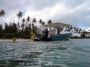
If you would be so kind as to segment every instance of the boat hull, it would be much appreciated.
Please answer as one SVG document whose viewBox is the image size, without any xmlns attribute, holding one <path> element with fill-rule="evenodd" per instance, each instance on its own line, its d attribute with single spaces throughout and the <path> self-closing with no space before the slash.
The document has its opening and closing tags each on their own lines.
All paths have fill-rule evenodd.
<svg viewBox="0 0 90 67">
<path fill-rule="evenodd" d="M 57 35 L 59 34 L 52 35 L 49 37 L 53 40 L 51 41 L 60 41 L 65 40 L 69 40 L 71 36 L 71 33 L 65 33 L 67 34 L 63 34 Z"/>
<path fill-rule="evenodd" d="M 60 41 L 69 40 L 71 36 L 71 33 L 65 33 L 67 34 L 63 34 L 57 35 L 59 34 L 50 35 L 50 37 L 48 38 L 34 39 L 34 41 L 47 41 L 45 42 L 50 41 Z"/>
</svg>

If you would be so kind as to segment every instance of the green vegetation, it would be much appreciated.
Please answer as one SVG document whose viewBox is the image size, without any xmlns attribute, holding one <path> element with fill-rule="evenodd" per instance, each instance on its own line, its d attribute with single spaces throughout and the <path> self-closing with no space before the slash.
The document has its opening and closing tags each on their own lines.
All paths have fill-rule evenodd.
<svg viewBox="0 0 90 67">
<path fill-rule="evenodd" d="M 29 38 L 27 39 L 31 38 L 31 33 L 32 31 L 35 35 L 36 34 L 37 28 L 37 26 L 35 26 L 35 22 L 36 24 L 38 22 L 36 18 L 32 18 L 32 19 L 31 21 L 31 17 L 28 16 L 27 18 L 23 18 L 23 12 L 20 11 L 16 14 L 17 18 L 15 19 L 14 17 L 15 20 L 19 20 L 17 22 L 13 21 L 13 22 L 6 23 L 8 22 L 5 23 L 3 18 L 5 15 L 5 11 L 4 10 L 0 10 L 0 19 L 1 17 L 0 24 L 1 22 L 0 27 L 0 38 L 5 39 L 3 38 L 7 39 L 6 38 L 10 39 L 14 37 L 17 38 Z M 44 25 L 45 23 L 41 18 L 39 21 L 40 24 Z M 12 20 L 13 19 L 9 20 L 12 21 Z"/>
<path fill-rule="evenodd" d="M 6 38 L 10 39 L 15 37 L 16 38 L 29 38 L 27 39 L 31 38 L 31 33 L 33 32 L 36 36 L 37 32 L 37 28 L 38 29 L 36 25 L 35 27 L 35 23 L 38 23 L 42 25 L 42 26 L 46 24 L 45 23 L 42 19 L 38 20 L 36 18 L 32 18 L 28 16 L 25 18 L 23 16 L 23 12 L 20 11 L 16 14 L 17 18 L 13 18 L 14 20 L 18 20 L 17 21 L 13 21 L 12 19 L 9 20 L 13 22 L 8 22 L 10 23 L 6 22 L 5 24 L 3 17 L 4 19 L 5 14 L 6 14 L 5 10 L 1 9 L 3 10 L 0 10 L 0 19 L 1 17 L 0 24 L 1 22 L 0 27 L 0 39 L 3 38 L 1 39 L 5 38 L 6 40 Z M 72 31 L 70 30 L 74 29 L 74 31 L 80 33 L 78 32 L 82 32 L 82 29 L 71 26 L 72 27 L 68 27 L 67 31 Z M 47 22 L 49 25 L 52 24 L 52 20 L 48 20 L 48 22 Z M 84 37 L 84 34 L 81 35 Z"/>
</svg>

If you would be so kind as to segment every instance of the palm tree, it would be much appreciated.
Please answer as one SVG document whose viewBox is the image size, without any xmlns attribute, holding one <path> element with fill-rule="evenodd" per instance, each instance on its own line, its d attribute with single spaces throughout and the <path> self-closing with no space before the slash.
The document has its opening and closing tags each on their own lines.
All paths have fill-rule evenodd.
<svg viewBox="0 0 90 67">
<path fill-rule="evenodd" d="M 35 34 L 36 34 L 36 30 L 37 30 L 36 26 L 33 24 L 37 22 L 36 18 L 33 18 L 31 25 L 31 38 L 34 38 L 32 37 L 34 33 Z M 33 34 L 32 35 L 32 33 L 33 33 Z"/>
<path fill-rule="evenodd" d="M 2 24 L 3 26 L 3 22 L 2 17 L 4 17 L 5 13 L 6 12 L 2 9 L 1 11 L 0 9 L 0 15 Z"/>
<path fill-rule="evenodd" d="M 48 20 L 48 24 L 52 24 L 52 20 Z"/>
<path fill-rule="evenodd" d="M 25 23 L 25 18 L 23 18 L 22 21 L 22 26 L 21 24 L 22 30 L 22 37 L 24 37 L 24 33 Z"/>
<path fill-rule="evenodd" d="M 36 21 L 37 23 L 36 18 L 33 18 L 32 22 L 36 23 Z"/>
<path fill-rule="evenodd" d="M 21 24 L 22 30 L 24 30 L 25 24 L 25 18 L 23 18 L 22 21 L 22 26 Z"/>
<path fill-rule="evenodd" d="M 2 25 L 0 25 L 0 33 L 2 33 L 3 32 Z"/>
<path fill-rule="evenodd" d="M 39 20 L 40 26 L 41 27 L 43 23 L 42 19 Z"/>
<path fill-rule="evenodd" d="M 39 22 L 41 25 L 45 25 L 45 22 L 41 19 L 40 18 Z"/>
<path fill-rule="evenodd" d="M 30 22 L 30 17 L 28 16 L 26 20 L 27 20 L 26 25 L 27 26 L 28 25 L 29 27 L 28 23 Z"/>
<path fill-rule="evenodd" d="M 36 20 L 36 18 L 33 18 L 31 26 L 33 30 L 34 26 L 34 23 L 38 22 Z"/>
<path fill-rule="evenodd" d="M 21 17 L 22 19 L 22 14 L 23 14 L 20 10 L 17 14 L 18 20 L 18 26 L 20 26 L 19 21 Z"/>
<path fill-rule="evenodd" d="M 28 16 L 26 20 L 26 22 L 27 34 L 31 33 L 28 31 L 30 31 L 29 27 L 30 17 Z"/>
<path fill-rule="evenodd" d="M 41 25 L 43 21 L 42 20 L 41 18 L 39 21 L 39 22 Z"/>
<path fill-rule="evenodd" d="M 43 20 L 42 25 L 45 25 L 45 22 Z"/>
</svg>

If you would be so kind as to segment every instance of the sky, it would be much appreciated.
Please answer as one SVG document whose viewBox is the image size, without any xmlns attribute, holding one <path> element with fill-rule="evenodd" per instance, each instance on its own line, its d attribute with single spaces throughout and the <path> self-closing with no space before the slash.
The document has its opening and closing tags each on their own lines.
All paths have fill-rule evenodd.
<svg viewBox="0 0 90 67">
<path fill-rule="evenodd" d="M 77 27 L 88 29 L 90 29 L 90 0 L 0 0 L 0 9 L 4 9 L 6 13 L 5 20 L 10 21 L 16 20 L 14 19 L 17 18 L 16 15 L 18 12 L 18 11 L 22 11 L 23 12 L 23 16 L 25 17 L 29 16 L 33 18 L 36 17 L 34 18 L 40 19 L 44 19 L 42 20 L 46 21 L 50 19 L 56 22 L 60 22 L 70 24 Z"/>
</svg>

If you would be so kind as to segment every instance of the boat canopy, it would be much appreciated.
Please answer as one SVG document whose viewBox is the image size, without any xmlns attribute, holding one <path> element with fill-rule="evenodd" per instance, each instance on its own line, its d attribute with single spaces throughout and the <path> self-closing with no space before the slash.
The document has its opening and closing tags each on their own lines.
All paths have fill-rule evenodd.
<svg viewBox="0 0 90 67">
<path fill-rule="evenodd" d="M 50 34 L 60 34 L 60 32 L 64 29 L 62 28 L 69 27 L 72 25 L 61 23 L 54 23 L 50 24 L 44 26 L 46 29 L 47 27 L 50 32 Z"/>
</svg>

